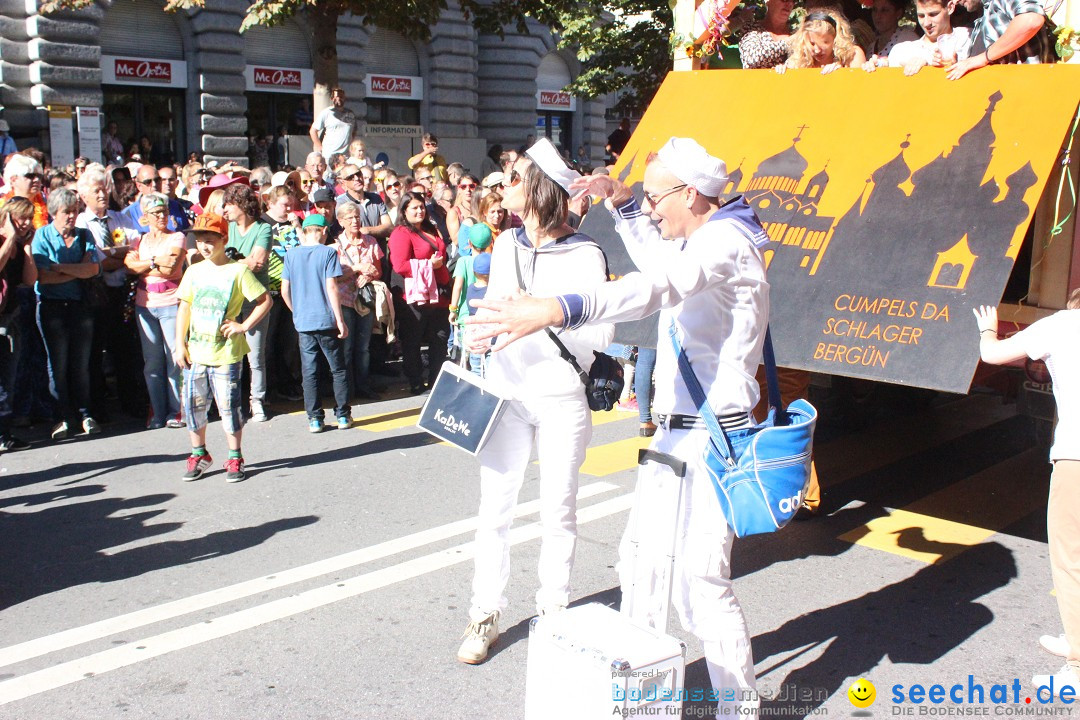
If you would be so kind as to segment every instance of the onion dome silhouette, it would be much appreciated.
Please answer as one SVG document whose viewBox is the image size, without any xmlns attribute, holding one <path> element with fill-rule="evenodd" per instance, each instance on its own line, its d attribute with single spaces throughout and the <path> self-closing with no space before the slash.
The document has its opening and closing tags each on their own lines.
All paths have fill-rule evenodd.
<svg viewBox="0 0 1080 720">
<path fill-rule="evenodd" d="M 779 153 L 761 162 L 756 171 L 749 189 L 775 189 L 784 191 L 793 192 L 808 168 L 809 163 L 796 148 L 797 143 L 801 140 L 801 134 L 808 126 L 799 127 L 799 135 L 793 138 L 792 145 Z"/>
</svg>

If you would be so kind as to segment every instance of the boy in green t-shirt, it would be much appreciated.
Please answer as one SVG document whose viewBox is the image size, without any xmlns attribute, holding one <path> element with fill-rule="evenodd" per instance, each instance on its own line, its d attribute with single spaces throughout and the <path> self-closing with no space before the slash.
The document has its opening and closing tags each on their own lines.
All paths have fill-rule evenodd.
<svg viewBox="0 0 1080 720">
<path fill-rule="evenodd" d="M 269 312 L 272 301 L 266 290 L 246 265 L 228 260 L 225 254 L 228 225 L 222 217 L 206 212 L 197 219 L 192 230 L 198 252 L 206 262 L 195 263 L 185 273 L 176 292 L 180 302 L 176 323 L 175 361 L 184 371 L 183 406 L 193 449 L 183 479 L 189 481 L 198 480 L 213 462 L 205 447 L 207 410 L 212 393 L 220 413 L 229 448 L 229 458 L 225 464 L 227 482 L 240 482 L 246 478 L 241 447 L 241 434 L 244 423 L 241 400 L 241 373 L 243 357 L 250 351 L 245 334 Z M 236 322 L 245 300 L 256 304 L 243 323 Z"/>
</svg>

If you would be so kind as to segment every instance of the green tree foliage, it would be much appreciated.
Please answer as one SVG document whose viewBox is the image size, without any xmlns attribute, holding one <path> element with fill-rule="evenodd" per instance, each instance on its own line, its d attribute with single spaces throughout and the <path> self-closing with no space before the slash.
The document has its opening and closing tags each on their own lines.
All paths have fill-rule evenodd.
<svg viewBox="0 0 1080 720">
<path fill-rule="evenodd" d="M 531 18 L 551 29 L 559 39 L 559 47 L 572 50 L 581 63 L 581 72 L 567 90 L 578 97 L 590 98 L 617 92 L 619 110 L 625 113 L 640 112 L 647 106 L 671 66 L 672 8 L 666 0 L 499 0 L 477 11 L 478 29 L 498 33 L 503 26 L 511 25 L 525 32 L 525 18 Z"/>
</svg>

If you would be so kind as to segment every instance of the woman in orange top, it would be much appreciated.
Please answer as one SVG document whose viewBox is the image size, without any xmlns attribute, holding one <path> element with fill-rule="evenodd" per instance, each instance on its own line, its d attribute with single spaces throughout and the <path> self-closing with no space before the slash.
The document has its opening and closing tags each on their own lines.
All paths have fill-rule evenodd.
<svg viewBox="0 0 1080 720">
<path fill-rule="evenodd" d="M 14 197 L 23 197 L 31 201 L 34 206 L 34 215 L 33 222 L 35 230 L 48 224 L 48 214 L 45 200 L 42 193 L 44 176 L 42 166 L 34 159 L 25 155 L 17 154 L 10 157 L 4 169 L 4 183 L 11 188 L 3 197 L 4 200 Z"/>
</svg>

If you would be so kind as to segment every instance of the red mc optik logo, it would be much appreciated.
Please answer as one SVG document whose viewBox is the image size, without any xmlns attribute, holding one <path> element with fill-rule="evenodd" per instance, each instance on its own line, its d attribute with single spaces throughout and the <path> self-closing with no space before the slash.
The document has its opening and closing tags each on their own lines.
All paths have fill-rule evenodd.
<svg viewBox="0 0 1080 720">
<path fill-rule="evenodd" d="M 167 83 L 171 82 L 171 64 L 167 62 L 142 60 L 116 59 L 114 66 L 114 73 L 117 79 L 136 79 Z"/>
<path fill-rule="evenodd" d="M 299 71 L 256 67 L 254 70 L 254 84 L 257 86 L 263 86 L 294 89 L 301 89 L 302 85 L 301 75 Z"/>
<path fill-rule="evenodd" d="M 571 97 L 568 93 L 555 91 L 540 91 L 540 101 L 542 105 L 555 106 L 569 108 L 571 105 Z"/>
<path fill-rule="evenodd" d="M 404 77 L 372 76 L 370 82 L 372 92 L 405 95 L 411 95 L 412 91 L 412 82 L 411 78 Z"/>
</svg>

